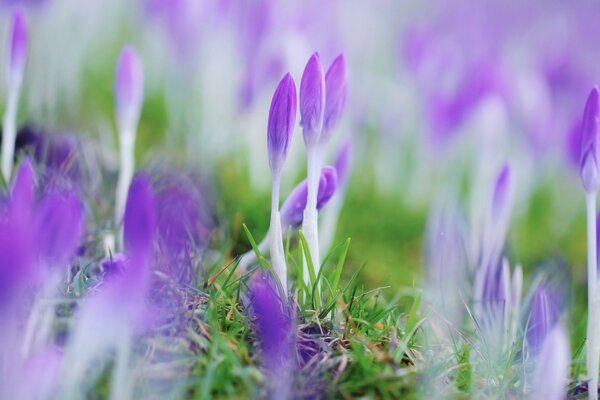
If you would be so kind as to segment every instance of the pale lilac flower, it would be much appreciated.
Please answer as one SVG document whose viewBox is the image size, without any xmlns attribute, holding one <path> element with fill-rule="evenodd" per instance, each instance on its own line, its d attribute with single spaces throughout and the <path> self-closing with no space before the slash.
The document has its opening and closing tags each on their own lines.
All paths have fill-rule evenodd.
<svg viewBox="0 0 600 400">
<path fill-rule="evenodd" d="M 540 285 L 534 292 L 530 315 L 527 324 L 526 338 L 528 347 L 533 355 L 537 355 L 541 349 L 544 341 L 558 320 L 559 314 L 558 305 L 553 297 L 551 292 L 544 285 Z"/>
<path fill-rule="evenodd" d="M 341 116 L 345 105 L 347 94 L 347 71 L 345 57 L 341 53 L 333 62 L 327 71 L 325 79 L 326 89 L 325 113 L 324 117 L 322 138 L 321 141 L 327 141 Z"/>
<path fill-rule="evenodd" d="M 323 126 L 323 122 L 325 107 L 325 74 L 318 53 L 314 53 L 307 63 L 301 81 L 299 102 L 301 118 L 300 124 L 303 129 L 304 142 L 308 146 L 317 145 Z"/>
<path fill-rule="evenodd" d="M 273 173 L 279 173 L 287 156 L 289 145 L 291 141 L 295 124 L 297 104 L 295 82 L 288 72 L 280 82 L 273 96 L 269 112 L 267 132 L 267 139 L 269 159 L 269 164 Z"/>
<path fill-rule="evenodd" d="M 492 214 L 495 222 L 505 214 L 509 205 L 511 185 L 511 176 L 509 164 L 504 164 L 497 176 L 494 187 L 492 203 Z"/>
<path fill-rule="evenodd" d="M 562 400 L 566 398 L 567 390 L 569 379 L 570 357 L 570 347 L 568 337 L 562 325 L 558 323 L 549 332 L 543 342 L 534 373 L 533 388 L 531 395 L 531 400 Z"/>
<path fill-rule="evenodd" d="M 600 184 L 598 166 L 598 160 L 600 157 L 599 139 L 600 141 L 600 95 L 598 87 L 596 85 L 591 91 L 587 99 L 584 111 L 582 122 L 581 150 L 580 163 L 580 173 L 583 186 L 588 193 L 597 191 Z"/>
<path fill-rule="evenodd" d="M 353 155 L 353 147 L 351 139 L 347 139 L 340 147 L 337 154 L 334 164 L 335 169 L 336 169 L 339 186 L 345 186 L 349 177 L 350 169 L 352 163 Z"/>
<path fill-rule="evenodd" d="M 7 59 L 8 61 L 6 78 L 9 86 L 20 86 L 22 81 L 27 58 L 28 42 L 27 26 L 24 12 L 22 8 L 17 8 L 13 15 L 10 33 Z"/>
<path fill-rule="evenodd" d="M 115 95 L 118 124 L 137 124 L 143 100 L 144 80 L 142 64 L 138 55 L 134 48 L 128 45 L 122 49 L 118 59 L 115 74 Z"/>
</svg>

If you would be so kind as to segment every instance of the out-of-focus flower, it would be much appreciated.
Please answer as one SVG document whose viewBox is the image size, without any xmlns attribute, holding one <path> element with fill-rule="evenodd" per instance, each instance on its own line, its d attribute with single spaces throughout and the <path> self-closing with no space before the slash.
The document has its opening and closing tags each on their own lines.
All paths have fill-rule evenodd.
<svg viewBox="0 0 600 400">
<path fill-rule="evenodd" d="M 17 8 L 13 15 L 12 24 L 10 34 L 7 59 L 8 63 L 6 70 L 6 77 L 9 88 L 15 88 L 20 86 L 22 82 L 27 58 L 28 42 L 27 26 L 23 9 Z"/>
<path fill-rule="evenodd" d="M 304 210 L 306 206 L 308 191 L 308 185 L 307 180 L 304 180 L 292 191 L 280 209 L 283 226 L 284 231 L 289 227 L 298 228 L 302 223 Z M 317 209 L 320 210 L 331 198 L 335 192 L 337 185 L 337 173 L 334 167 L 327 166 L 322 168 L 319 182 L 317 204 Z"/>
<path fill-rule="evenodd" d="M 127 125 L 131 124 L 136 125 L 139 117 L 143 99 L 144 83 L 142 64 L 138 55 L 133 47 L 127 45 L 122 49 L 117 62 L 115 74 L 115 95 L 117 118 L 119 124 Z"/>
<path fill-rule="evenodd" d="M 600 126 L 600 95 L 598 87 L 596 85 L 591 91 L 587 99 L 584 111 L 582 122 L 581 150 L 580 165 L 580 174 L 583 186 L 588 193 L 597 191 L 600 184 L 600 180 L 598 168 L 598 160 L 600 157 Z"/>
<path fill-rule="evenodd" d="M 510 168 L 508 164 L 504 164 L 497 176 L 494 187 L 492 203 L 492 213 L 494 221 L 497 222 L 508 210 L 511 193 L 511 179 Z"/>
<path fill-rule="evenodd" d="M 531 400 L 561 400 L 566 398 L 569 373 L 570 358 L 569 341 L 566 332 L 559 322 L 548 333 L 542 345 L 541 350 L 536 365 L 531 396 Z"/>
<path fill-rule="evenodd" d="M 267 139 L 269 159 L 269 163 L 273 173 L 280 173 L 288 152 L 288 148 L 291 141 L 296 119 L 297 102 L 296 95 L 296 89 L 294 81 L 288 72 L 280 82 L 273 96 L 269 112 L 267 134 Z"/>
<path fill-rule="evenodd" d="M 257 335 L 262 352 L 263 364 L 269 377 L 273 398 L 288 398 L 287 393 L 289 389 L 290 375 L 294 366 L 294 323 L 292 319 L 290 306 L 286 303 L 270 275 L 258 274 L 250 284 L 250 304 Z"/>
<path fill-rule="evenodd" d="M 321 141 L 324 142 L 330 138 L 334 128 L 340 118 L 345 105 L 347 94 L 347 70 L 345 56 L 341 53 L 333 62 L 327 71 L 325 79 L 326 91 L 325 112 L 324 117 L 322 138 Z"/>
<path fill-rule="evenodd" d="M 350 169 L 353 156 L 353 147 L 352 142 L 349 138 L 341 145 L 338 151 L 334 164 L 335 169 L 336 169 L 339 186 L 345 186 L 349 177 Z"/>
<path fill-rule="evenodd" d="M 299 101 L 301 118 L 300 124 L 303 129 L 304 143 L 309 147 L 318 144 L 320 135 L 322 130 L 325 106 L 325 81 L 323 68 L 318 53 L 314 53 L 307 63 L 301 80 Z"/>
<path fill-rule="evenodd" d="M 534 355 L 538 354 L 549 332 L 551 331 L 558 320 L 559 314 L 556 303 L 549 292 L 544 285 L 539 285 L 534 293 L 530 316 L 527 325 L 526 337 L 528 347 Z"/>
<path fill-rule="evenodd" d="M 63 265 L 75 253 L 83 233 L 84 222 L 83 205 L 73 192 L 54 192 L 42 194 L 39 202 L 35 202 L 35 175 L 31 162 L 26 158 L 20 165 L 6 206 L 0 212 L 0 273 L 3 296 L 22 290 L 27 286 L 36 285 L 45 277 L 45 268 Z"/>
</svg>

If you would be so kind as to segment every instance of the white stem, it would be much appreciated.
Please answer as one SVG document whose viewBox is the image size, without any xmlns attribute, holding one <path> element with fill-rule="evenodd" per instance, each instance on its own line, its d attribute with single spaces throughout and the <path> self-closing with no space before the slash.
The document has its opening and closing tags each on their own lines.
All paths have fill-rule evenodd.
<svg viewBox="0 0 600 400">
<path fill-rule="evenodd" d="M 587 228 L 588 289 L 588 316 L 586 357 L 589 382 L 588 384 L 589 400 L 598 400 L 598 377 L 600 358 L 600 347 L 598 341 L 598 317 L 597 274 L 597 253 L 596 230 L 596 192 L 591 193 L 586 193 Z"/>
<path fill-rule="evenodd" d="M 125 129 L 119 133 L 120 151 L 120 158 L 119 175 L 117 184 L 115 210 L 115 222 L 116 226 L 120 226 L 124 214 L 128 191 L 134 172 L 134 155 L 135 133 L 135 128 Z"/>
<path fill-rule="evenodd" d="M 126 329 L 120 333 L 116 347 L 116 353 L 115 366 L 113 371 L 110 400 L 124 400 L 132 398 L 131 388 L 133 383 L 131 380 L 128 372 L 131 370 L 130 365 L 130 357 L 132 341 L 129 329 Z"/>
<path fill-rule="evenodd" d="M 17 110 L 20 91 L 20 86 L 13 86 L 9 89 L 5 113 L 3 120 L 3 132 L 1 160 L 2 175 L 7 183 L 9 182 L 12 171 L 16 136 L 16 124 Z"/>
<path fill-rule="evenodd" d="M 240 256 L 240 260 L 237 269 L 238 272 L 242 274 L 246 272 L 248 267 L 254 263 L 258 261 L 254 249 L 252 249 Z M 257 245 L 259 252 L 264 257 L 269 250 L 270 246 L 270 228 L 265 235 L 264 239 Z"/>
<path fill-rule="evenodd" d="M 271 257 L 272 265 L 276 275 L 280 282 L 284 292 L 284 294 L 287 298 L 287 269 L 285 261 L 285 256 L 283 244 L 283 239 L 279 209 L 280 173 L 273 173 L 272 192 L 271 218 L 269 232 Z"/>
<path fill-rule="evenodd" d="M 316 145 L 307 147 L 307 176 L 308 185 L 307 204 L 303 214 L 302 230 L 305 236 L 313 265 L 315 270 L 315 274 L 318 275 L 320 268 L 319 239 L 318 230 L 318 220 L 317 205 L 318 189 L 320 178 L 320 148 Z M 305 283 L 309 284 L 310 282 L 307 263 L 304 259 L 303 264 L 304 277 Z"/>
</svg>

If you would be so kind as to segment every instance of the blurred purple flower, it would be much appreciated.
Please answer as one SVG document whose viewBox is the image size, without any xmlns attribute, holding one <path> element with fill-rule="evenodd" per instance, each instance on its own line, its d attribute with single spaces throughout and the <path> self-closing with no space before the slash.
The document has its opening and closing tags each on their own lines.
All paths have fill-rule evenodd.
<svg viewBox="0 0 600 400">
<path fill-rule="evenodd" d="M 51 193 L 44 196 L 39 203 L 33 223 L 33 229 L 40 256 L 47 262 L 59 265 L 67 262 L 69 257 L 73 255 L 76 251 L 80 242 L 84 228 L 83 224 L 84 220 L 83 207 L 80 201 L 74 193 Z"/>
<path fill-rule="evenodd" d="M 261 347 L 264 366 L 271 375 L 280 376 L 292 367 L 294 346 L 294 326 L 291 315 L 291 310 L 287 303 L 283 301 L 272 276 L 265 274 L 259 274 L 253 278 L 249 285 L 250 293 L 250 304 L 258 339 Z"/>
<path fill-rule="evenodd" d="M 560 323 L 554 326 L 549 332 L 543 342 L 534 373 L 533 388 L 531 396 L 531 400 L 562 400 L 566 398 L 569 379 L 570 359 L 570 347 L 567 334 Z"/>
<path fill-rule="evenodd" d="M 205 248 L 216 223 L 213 201 L 209 196 L 208 187 L 191 174 L 185 171 L 159 172 L 153 173 L 153 185 L 156 195 L 157 241 L 160 258 L 155 266 L 180 283 L 191 283 L 192 273 L 192 258 L 195 253 Z"/>
<path fill-rule="evenodd" d="M 533 297 L 529 319 L 528 319 L 526 335 L 528 347 L 533 355 L 537 355 L 541 349 L 545 339 L 554 326 L 558 322 L 559 312 L 558 305 L 551 293 L 544 285 L 539 285 L 535 291 Z"/>
<path fill-rule="evenodd" d="M 288 72 L 280 82 L 273 96 L 269 112 L 267 134 L 268 132 L 268 142 L 269 163 L 273 173 L 280 172 L 287 155 L 289 145 L 291 141 L 295 124 L 297 104 L 295 82 Z"/>
<path fill-rule="evenodd" d="M 7 204 L 0 212 L 0 282 L 2 297 L 1 302 L 7 301 L 8 296 L 20 292 L 28 286 L 37 285 L 44 276 L 44 268 L 57 266 L 65 263 L 75 254 L 83 234 L 84 222 L 83 206 L 77 196 L 71 192 L 58 192 L 42 193 L 39 202 L 35 203 L 35 173 L 29 160 L 25 159 L 18 168 Z"/>
<path fill-rule="evenodd" d="M 8 63 L 6 71 L 7 75 L 6 77 L 9 87 L 18 86 L 21 84 L 23 77 L 27 56 L 28 44 L 28 39 L 27 28 L 24 10 L 19 7 L 14 11 L 10 33 L 7 59 Z"/>
<path fill-rule="evenodd" d="M 347 94 L 347 69 L 344 55 L 340 54 L 333 62 L 327 71 L 325 79 L 326 90 L 325 113 L 324 115 L 323 130 L 321 141 L 326 142 L 330 137 L 342 114 L 345 105 Z"/>
<path fill-rule="evenodd" d="M 302 76 L 300 88 L 300 99 L 299 97 L 301 119 L 300 124 L 303 129 L 304 142 L 308 146 L 317 144 L 322 130 L 325 106 L 325 80 L 323 68 L 318 53 L 314 53 L 307 63 Z"/>
<path fill-rule="evenodd" d="M 156 226 L 156 211 L 154 194 L 148 176 L 139 173 L 132 181 L 128 193 L 124 219 L 123 236 L 125 251 L 128 257 L 147 263 L 151 259 Z"/>
<path fill-rule="evenodd" d="M 297 228 L 302 224 L 303 216 L 307 201 L 308 191 L 308 185 L 307 180 L 304 180 L 296 186 L 296 187 L 290 194 L 280 209 L 284 232 L 289 227 Z M 334 167 L 327 166 L 322 168 L 319 183 L 317 198 L 317 210 L 321 209 L 331 198 L 335 192 L 337 185 L 337 173 Z"/>
<path fill-rule="evenodd" d="M 120 52 L 116 67 L 115 76 L 115 87 L 114 87 L 116 103 L 117 119 L 119 123 L 134 124 L 138 121 L 143 100 L 144 82 L 143 70 L 141 61 L 135 49 L 131 45 L 126 45 Z"/>
<path fill-rule="evenodd" d="M 580 168 L 580 173 L 584 189 L 588 192 L 596 192 L 600 183 L 599 179 L 598 162 L 600 155 L 600 150 L 598 141 L 600 140 L 600 95 L 598 87 L 596 85 L 590 92 L 586 102 L 582 122 Z"/>
</svg>

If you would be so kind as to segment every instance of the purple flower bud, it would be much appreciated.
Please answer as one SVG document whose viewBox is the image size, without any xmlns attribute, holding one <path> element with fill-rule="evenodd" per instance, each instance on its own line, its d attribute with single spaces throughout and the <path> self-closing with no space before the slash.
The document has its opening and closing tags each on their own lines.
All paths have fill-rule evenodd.
<svg viewBox="0 0 600 400">
<path fill-rule="evenodd" d="M 270 169 L 274 172 L 280 171 L 287 156 L 288 149 L 292 136 L 295 123 L 297 103 L 295 82 L 288 72 L 280 82 L 273 96 L 269 112 L 267 133 L 268 133 L 267 139 Z"/>
<path fill-rule="evenodd" d="M 494 220 L 498 220 L 503 215 L 504 215 L 508 205 L 511 187 L 511 179 L 510 168 L 508 164 L 504 164 L 497 176 L 495 183 L 492 202 L 492 212 Z"/>
<path fill-rule="evenodd" d="M 76 195 L 72 193 L 53 193 L 45 196 L 41 201 L 36 212 L 34 224 L 35 240 L 38 247 L 40 256 L 48 262 L 59 264 L 66 262 L 76 251 L 81 239 L 83 232 L 84 225 L 83 207 L 80 201 Z"/>
<path fill-rule="evenodd" d="M 347 93 L 347 77 L 346 62 L 342 53 L 333 62 L 326 74 L 325 82 L 326 86 L 326 97 L 323 127 L 322 141 L 328 140 L 342 113 L 345 104 Z"/>
<path fill-rule="evenodd" d="M 115 95 L 118 120 L 121 123 L 134 124 L 138 121 L 143 99 L 144 82 L 143 69 L 140 59 L 135 50 L 132 46 L 127 45 L 122 49 L 117 62 L 115 77 Z"/>
<path fill-rule="evenodd" d="M 264 274 L 258 274 L 250 284 L 250 302 L 258 338 L 261 346 L 263 361 L 268 371 L 274 374 L 282 373 L 284 369 L 289 368 L 293 353 L 293 323 L 291 317 L 290 307 L 283 301 L 271 276 Z"/>
<path fill-rule="evenodd" d="M 304 142 L 308 145 L 317 144 L 323 127 L 323 123 L 325 106 L 325 81 L 323 68 L 318 53 L 314 53 L 307 63 L 302 78 L 300 88 L 300 109 L 301 119 L 300 124 L 303 129 Z"/>
<path fill-rule="evenodd" d="M 587 99 L 582 120 L 581 148 L 580 167 L 580 174 L 584 189 L 588 192 L 593 192 L 597 191 L 600 184 L 600 179 L 598 169 L 598 163 L 599 153 L 598 142 L 600 139 L 600 95 L 598 86 L 594 86 Z"/>
<path fill-rule="evenodd" d="M 304 180 L 296 186 L 296 187 L 290 194 L 284 203 L 281 208 L 281 217 L 284 230 L 288 227 L 298 228 L 302 223 L 308 195 L 308 185 L 307 180 Z M 317 196 L 317 209 L 320 209 L 328 202 L 335 192 L 337 185 L 337 174 L 334 168 L 326 165 L 321 171 Z"/>
<path fill-rule="evenodd" d="M 543 343 L 536 365 L 533 381 L 532 400 L 561 400 L 566 398 L 569 379 L 570 354 L 569 341 L 566 333 L 561 324 L 557 324 L 548 334 Z"/>
<path fill-rule="evenodd" d="M 127 255 L 136 259 L 147 260 L 151 257 L 154 237 L 156 220 L 155 213 L 155 201 L 153 191 L 148 177 L 143 174 L 139 174 L 133 179 L 129 189 L 125 211 L 123 232 L 125 250 Z"/>
<path fill-rule="evenodd" d="M 549 332 L 558 321 L 559 311 L 556 302 L 552 299 L 548 290 L 543 286 L 539 286 L 534 293 L 530 316 L 528 321 L 526 337 L 529 348 L 534 355 L 538 354 Z"/>
<path fill-rule="evenodd" d="M 344 186 L 347 182 L 350 170 L 350 166 L 352 162 L 353 152 L 353 148 L 352 141 L 348 138 L 342 145 L 339 150 L 334 164 L 337 174 L 339 186 Z"/>
<path fill-rule="evenodd" d="M 12 19 L 12 24 L 10 32 L 8 51 L 7 82 L 11 85 L 20 85 L 23 77 L 27 57 L 28 41 L 27 27 L 24 12 L 21 8 L 17 8 L 14 12 Z"/>
</svg>

